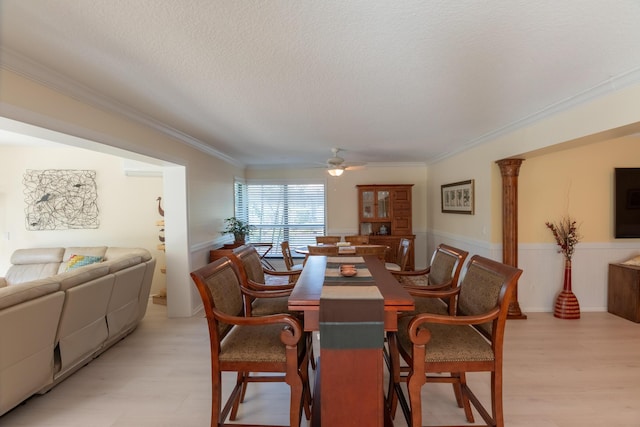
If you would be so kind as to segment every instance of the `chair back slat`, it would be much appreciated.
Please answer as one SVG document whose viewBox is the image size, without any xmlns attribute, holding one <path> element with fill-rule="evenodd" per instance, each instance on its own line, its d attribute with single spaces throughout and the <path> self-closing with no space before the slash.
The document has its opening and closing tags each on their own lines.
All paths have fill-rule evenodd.
<svg viewBox="0 0 640 427">
<path fill-rule="evenodd" d="M 294 263 L 290 248 L 288 241 L 285 241 L 281 242 L 281 250 L 283 257 L 284 262 L 287 269 L 287 270 L 291 271 L 293 267 Z"/>
</svg>

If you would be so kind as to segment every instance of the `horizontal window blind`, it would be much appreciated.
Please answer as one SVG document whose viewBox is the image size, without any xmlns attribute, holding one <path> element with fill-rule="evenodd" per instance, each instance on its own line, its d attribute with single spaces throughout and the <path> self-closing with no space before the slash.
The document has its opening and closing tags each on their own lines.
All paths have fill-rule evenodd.
<svg viewBox="0 0 640 427">
<path fill-rule="evenodd" d="M 234 184 L 234 205 L 235 217 L 243 221 L 248 222 L 248 210 L 247 191 L 247 187 L 245 183 L 239 179 L 235 179 Z"/>
<path fill-rule="evenodd" d="M 325 184 L 304 184 L 284 183 L 280 184 L 266 183 L 247 183 L 246 187 L 248 221 L 254 228 L 250 235 L 250 242 L 266 242 L 273 243 L 273 248 L 268 255 L 281 256 L 281 241 L 288 241 L 291 248 L 315 244 L 315 236 L 325 235 Z"/>
</svg>

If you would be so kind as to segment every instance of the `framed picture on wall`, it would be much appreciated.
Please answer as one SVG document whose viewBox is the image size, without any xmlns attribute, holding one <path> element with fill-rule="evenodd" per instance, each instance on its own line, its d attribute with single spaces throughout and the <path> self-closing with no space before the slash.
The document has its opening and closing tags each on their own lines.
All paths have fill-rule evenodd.
<svg viewBox="0 0 640 427">
<path fill-rule="evenodd" d="M 452 213 L 474 215 L 474 180 L 468 180 L 444 185 L 441 185 L 441 211 L 444 213 Z"/>
</svg>

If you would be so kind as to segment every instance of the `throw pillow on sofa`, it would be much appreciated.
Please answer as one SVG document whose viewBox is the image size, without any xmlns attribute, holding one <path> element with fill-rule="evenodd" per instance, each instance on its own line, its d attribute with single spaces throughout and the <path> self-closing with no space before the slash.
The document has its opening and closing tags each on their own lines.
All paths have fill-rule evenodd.
<svg viewBox="0 0 640 427">
<path fill-rule="evenodd" d="M 77 268 L 95 263 L 103 262 L 103 257 L 98 256 L 80 255 L 75 255 L 74 253 L 66 263 L 64 271 L 69 271 Z"/>
</svg>

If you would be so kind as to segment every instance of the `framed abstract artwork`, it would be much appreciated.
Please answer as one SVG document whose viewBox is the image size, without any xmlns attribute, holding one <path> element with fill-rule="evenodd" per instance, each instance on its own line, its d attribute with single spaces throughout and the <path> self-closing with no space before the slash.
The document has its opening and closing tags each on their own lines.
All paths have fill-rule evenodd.
<svg viewBox="0 0 640 427">
<path fill-rule="evenodd" d="M 31 231 L 77 229 L 94 229 L 99 227 L 99 212 L 97 200 L 96 172 L 91 170 L 27 170 L 24 176 L 25 213 L 26 229 Z"/>
</svg>

